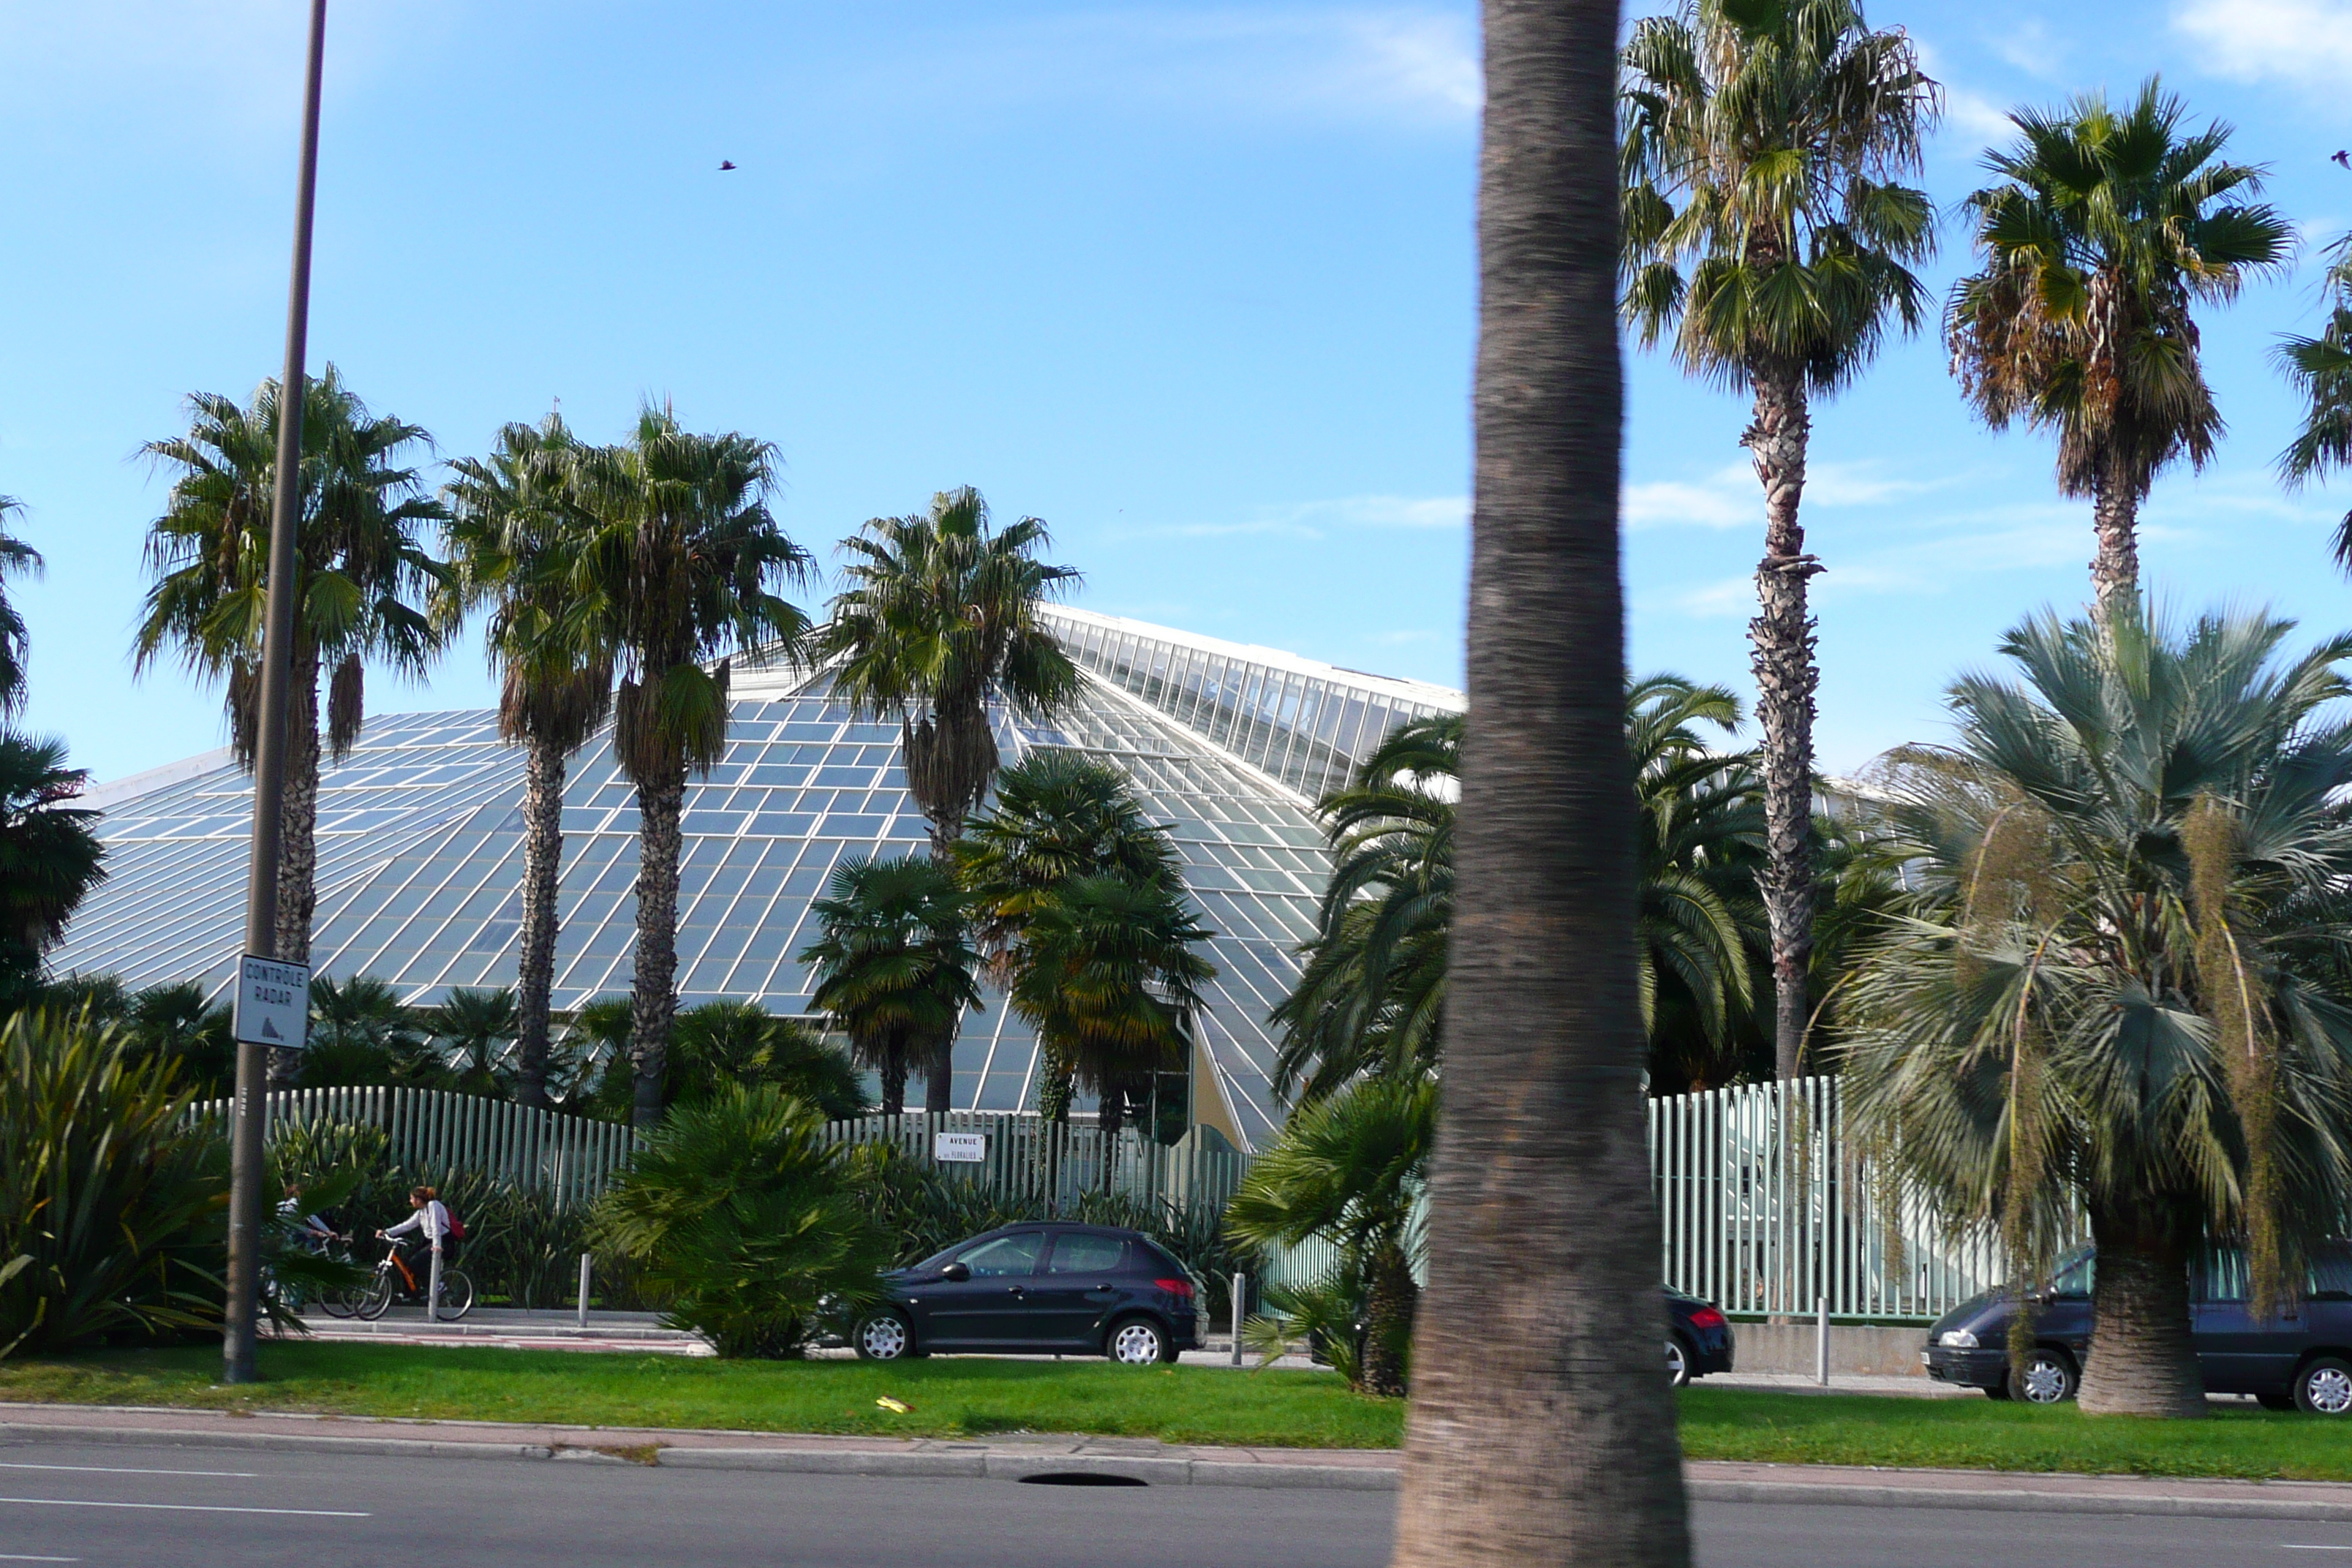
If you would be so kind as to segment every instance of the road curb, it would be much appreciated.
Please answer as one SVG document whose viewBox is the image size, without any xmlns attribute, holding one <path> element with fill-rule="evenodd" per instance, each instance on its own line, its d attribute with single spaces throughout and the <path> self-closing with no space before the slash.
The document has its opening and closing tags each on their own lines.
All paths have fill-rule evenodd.
<svg viewBox="0 0 2352 1568">
<path fill-rule="evenodd" d="M 665 1446 L 643 1433 L 613 1433 L 614 1443 L 552 1444 L 208 1430 L 182 1427 L 81 1426 L 58 1423 L 0 1421 L 0 1441 L 498 1460 L 646 1464 L 660 1468 L 917 1479 L 947 1479 L 1022 1481 L 1066 1477 L 1159 1485 L 1393 1492 L 1400 1483 L 1396 1466 L 1206 1458 L 1171 1455 L 1055 1452 L 981 1443 L 901 1449 Z M 1695 1474 L 1685 1481 L 1693 1501 L 1755 1505 L 1935 1509 L 1981 1511 L 2352 1522 L 2352 1495 L 2345 1500 L 2255 1495 L 2262 1483 L 2244 1483 L 2248 1495 L 2124 1492 L 1954 1484 L 1946 1476 L 1930 1485 L 1822 1479 L 1717 1479 Z"/>
</svg>

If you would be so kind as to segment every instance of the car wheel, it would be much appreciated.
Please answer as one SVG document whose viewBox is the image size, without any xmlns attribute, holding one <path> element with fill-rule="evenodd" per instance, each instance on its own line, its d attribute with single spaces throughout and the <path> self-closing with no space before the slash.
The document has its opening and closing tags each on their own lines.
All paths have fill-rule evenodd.
<svg viewBox="0 0 2352 1568">
<path fill-rule="evenodd" d="M 2352 1363 L 2335 1356 L 2319 1356 L 2305 1363 L 2297 1374 L 2294 1389 L 2294 1402 L 2299 1408 L 2312 1414 L 2337 1416 L 2352 1414 Z"/>
<path fill-rule="evenodd" d="M 1156 1323 L 1142 1318 L 1129 1318 L 1114 1325 L 1107 1337 L 1106 1352 L 1109 1359 L 1122 1365 L 1149 1365 L 1174 1359 L 1166 1335 Z"/>
<path fill-rule="evenodd" d="M 859 1360 L 887 1362 L 910 1358 L 914 1350 L 912 1334 L 904 1318 L 895 1311 L 883 1310 L 870 1313 L 859 1321 L 852 1334 L 853 1344 Z"/>
<path fill-rule="evenodd" d="M 2013 1367 L 2009 1375 L 2009 1390 L 2014 1399 L 2040 1405 L 2056 1405 L 2074 1398 L 2079 1377 L 2070 1358 L 2062 1351 L 2042 1346 L 2030 1352 L 2021 1367 Z"/>
<path fill-rule="evenodd" d="M 1665 1340 L 1664 1350 L 1666 1369 L 1670 1388 L 1686 1387 L 1694 1375 L 1691 1369 L 1694 1359 L 1693 1353 L 1678 1334 L 1670 1333 Z"/>
</svg>

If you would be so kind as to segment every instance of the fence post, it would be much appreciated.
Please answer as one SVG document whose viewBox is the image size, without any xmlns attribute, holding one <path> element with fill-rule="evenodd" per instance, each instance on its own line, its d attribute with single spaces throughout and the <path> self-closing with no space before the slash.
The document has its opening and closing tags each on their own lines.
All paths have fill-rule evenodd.
<svg viewBox="0 0 2352 1568">
<path fill-rule="evenodd" d="M 1236 1368 L 1243 1364 L 1242 1335 L 1247 1289 L 1247 1275 L 1237 1270 L 1232 1278 L 1233 1302 L 1232 1307 L 1233 1342 L 1231 1352 L 1231 1364 Z"/>
<path fill-rule="evenodd" d="M 579 1277 L 577 1308 L 577 1324 L 583 1331 L 588 1325 L 592 1260 L 591 1254 L 583 1252 L 579 1258 Z"/>
<path fill-rule="evenodd" d="M 1818 1384 L 1826 1388 L 1829 1383 L 1828 1300 L 1826 1294 L 1817 1296 L 1816 1376 Z"/>
</svg>

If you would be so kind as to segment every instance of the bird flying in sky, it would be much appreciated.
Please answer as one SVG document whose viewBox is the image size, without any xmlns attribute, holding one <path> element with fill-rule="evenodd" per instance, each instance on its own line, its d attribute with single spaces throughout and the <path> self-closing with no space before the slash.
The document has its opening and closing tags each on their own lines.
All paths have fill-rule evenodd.
<svg viewBox="0 0 2352 1568">
<path fill-rule="evenodd" d="M 730 161 L 722 160 L 719 168 L 721 172 L 736 170 L 737 166 Z M 2339 162 L 2341 155 L 2339 153 Z"/>
<path fill-rule="evenodd" d="M 2352 153 L 2346 150 L 2338 149 L 2332 156 L 2332 161 L 2346 168 L 2352 169 Z"/>
</svg>

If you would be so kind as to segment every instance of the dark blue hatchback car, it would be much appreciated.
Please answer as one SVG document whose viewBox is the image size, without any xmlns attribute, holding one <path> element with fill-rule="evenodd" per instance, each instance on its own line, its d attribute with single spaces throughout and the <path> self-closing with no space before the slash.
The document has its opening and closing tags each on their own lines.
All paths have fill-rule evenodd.
<svg viewBox="0 0 2352 1568">
<path fill-rule="evenodd" d="M 2232 1247 L 2211 1248 L 2190 1270 L 2192 1341 L 2209 1392 L 2252 1394 L 2267 1407 L 2333 1415 L 2352 1415 L 2352 1247 L 2338 1241 L 2315 1249 L 2300 1300 L 2280 1315 L 2260 1321 L 2251 1312 L 2242 1253 Z M 1929 1377 L 1983 1389 L 1990 1397 L 2051 1405 L 2074 1396 L 2091 1341 L 2093 1259 L 2086 1250 L 2067 1259 L 2036 1299 L 2035 1346 L 2021 1366 L 2012 1367 L 2005 1346 L 2017 1300 L 2006 1292 L 1986 1292 L 1956 1308 L 1932 1325 L 1922 1357 Z"/>
<path fill-rule="evenodd" d="M 1044 1222 L 1004 1227 L 971 1238 L 910 1267 L 883 1275 L 887 1300 L 858 1317 L 849 1339 L 861 1359 L 887 1361 L 940 1352 L 1065 1352 L 1103 1354 L 1128 1365 L 1176 1361 L 1180 1351 L 1199 1347 L 1195 1280 L 1174 1257 L 1139 1231 L 1093 1226 Z"/>
</svg>

